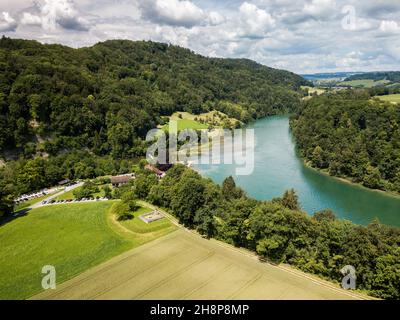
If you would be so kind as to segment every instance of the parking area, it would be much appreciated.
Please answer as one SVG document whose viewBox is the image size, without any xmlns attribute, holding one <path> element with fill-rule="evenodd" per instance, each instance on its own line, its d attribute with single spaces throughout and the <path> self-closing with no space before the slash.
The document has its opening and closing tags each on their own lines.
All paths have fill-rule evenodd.
<svg viewBox="0 0 400 320">
<path fill-rule="evenodd" d="M 97 197 L 95 198 L 90 198 L 76 199 L 58 200 L 53 200 L 55 199 L 49 200 L 50 201 L 45 200 L 40 203 L 43 206 L 59 204 L 78 203 L 89 202 L 104 201 L 108 201 L 109 199 L 105 197 Z"/>
</svg>

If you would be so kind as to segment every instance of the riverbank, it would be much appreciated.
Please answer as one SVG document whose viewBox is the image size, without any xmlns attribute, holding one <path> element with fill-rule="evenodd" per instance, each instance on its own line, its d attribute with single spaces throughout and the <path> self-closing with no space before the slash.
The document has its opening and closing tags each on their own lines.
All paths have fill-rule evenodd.
<svg viewBox="0 0 400 320">
<path fill-rule="evenodd" d="M 307 161 L 300 156 L 303 162 L 304 166 L 315 171 L 316 172 L 335 179 L 344 183 L 370 191 L 379 193 L 389 197 L 392 197 L 400 200 L 400 194 L 396 192 L 378 189 L 372 189 L 365 186 L 363 184 L 352 181 L 350 177 L 340 177 L 331 175 L 327 170 L 316 168 L 311 165 L 310 161 Z"/>
</svg>

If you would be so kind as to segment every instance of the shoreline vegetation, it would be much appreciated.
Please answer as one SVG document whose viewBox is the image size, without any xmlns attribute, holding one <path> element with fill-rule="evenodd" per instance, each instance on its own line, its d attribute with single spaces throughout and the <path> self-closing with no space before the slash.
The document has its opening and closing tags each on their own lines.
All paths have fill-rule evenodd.
<svg viewBox="0 0 400 320">
<path fill-rule="evenodd" d="M 347 177 L 340 177 L 331 175 L 326 169 L 323 169 L 317 168 L 313 166 L 312 165 L 311 161 L 308 161 L 299 155 L 300 158 L 302 162 L 305 167 L 314 171 L 318 173 L 337 180 L 350 185 L 363 189 L 373 192 L 377 192 L 389 197 L 400 199 L 400 193 L 395 192 L 393 191 L 377 189 L 372 189 L 365 186 L 361 183 L 355 182 L 351 180 L 351 177 L 345 178 Z"/>
</svg>

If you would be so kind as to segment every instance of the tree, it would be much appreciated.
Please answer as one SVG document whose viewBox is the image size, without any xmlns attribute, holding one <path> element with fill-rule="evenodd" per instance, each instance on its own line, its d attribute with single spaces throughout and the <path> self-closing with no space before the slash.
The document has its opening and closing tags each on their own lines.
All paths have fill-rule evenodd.
<svg viewBox="0 0 400 320">
<path fill-rule="evenodd" d="M 14 208 L 14 204 L 13 199 L 11 194 L 8 194 L 2 190 L 0 190 L 0 217 L 7 215 L 12 213 Z"/>
<path fill-rule="evenodd" d="M 106 184 L 103 188 L 104 193 L 104 197 L 108 199 L 112 199 L 112 192 L 111 188 L 107 185 Z"/>
<path fill-rule="evenodd" d="M 320 168 L 324 167 L 323 151 L 321 147 L 320 146 L 316 146 L 314 150 L 312 156 L 312 161 L 314 165 Z"/>
<path fill-rule="evenodd" d="M 325 221 L 332 221 L 336 220 L 336 217 L 333 211 L 329 209 L 327 209 L 315 213 L 313 217 L 315 220 L 320 222 Z"/>
<path fill-rule="evenodd" d="M 204 201 L 204 196 L 205 186 L 203 182 L 199 177 L 197 173 L 188 171 L 183 174 L 181 181 L 177 182 L 173 189 L 171 193 L 171 208 L 182 223 L 187 226 L 193 226 L 194 218 L 197 210 L 203 205 Z"/>
<path fill-rule="evenodd" d="M 91 198 L 95 195 L 94 194 L 99 192 L 100 191 L 99 189 L 93 182 L 89 181 L 87 182 L 85 182 L 81 188 L 78 188 L 73 191 L 73 193 L 76 199 Z"/>
<path fill-rule="evenodd" d="M 222 194 L 223 196 L 226 200 L 235 199 L 242 197 L 244 193 L 243 192 L 241 189 L 236 187 L 236 184 L 232 176 L 230 176 L 224 180 L 222 186 Z"/>
<path fill-rule="evenodd" d="M 117 218 L 119 221 L 123 221 L 132 219 L 133 217 L 128 204 L 123 202 L 118 202 L 114 203 L 111 209 L 112 214 L 114 214 Z"/>
<path fill-rule="evenodd" d="M 292 190 L 285 191 L 285 192 L 282 199 L 282 205 L 292 210 L 300 210 L 300 205 L 298 199 L 298 197 L 294 189 L 290 189 Z"/>
<path fill-rule="evenodd" d="M 381 177 L 381 175 L 379 169 L 370 165 L 369 165 L 366 170 L 366 172 L 363 179 L 363 183 L 366 187 L 376 189 L 380 187 Z"/>
<path fill-rule="evenodd" d="M 150 173 L 145 173 L 137 176 L 134 182 L 134 192 L 137 198 L 142 199 L 146 199 L 148 196 L 152 187 L 158 184 L 158 179 L 154 174 Z"/>
<path fill-rule="evenodd" d="M 132 191 L 128 191 L 124 193 L 121 198 L 122 203 L 126 204 L 131 212 L 132 212 L 136 211 L 139 207 L 137 204 L 135 195 Z"/>
</svg>

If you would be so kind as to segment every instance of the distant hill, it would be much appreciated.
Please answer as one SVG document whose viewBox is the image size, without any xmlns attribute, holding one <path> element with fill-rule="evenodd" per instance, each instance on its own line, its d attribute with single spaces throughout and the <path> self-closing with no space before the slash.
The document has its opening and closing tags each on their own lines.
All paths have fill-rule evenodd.
<svg viewBox="0 0 400 320">
<path fill-rule="evenodd" d="M 310 81 L 317 80 L 331 79 L 338 78 L 346 78 L 359 73 L 351 72 L 337 72 L 335 73 L 324 73 L 306 74 L 302 74 L 302 76 L 306 79 Z"/>
<path fill-rule="evenodd" d="M 190 50 L 167 44 L 141 41 L 137 42 L 117 40 L 100 43 L 88 48 L 74 49 L 59 45 L 44 45 L 34 41 L 10 39 L 3 37 L 0 41 L 0 143 L 0 152 L 13 150 L 28 157 L 41 150 L 51 155 L 66 150 L 85 148 L 99 155 L 110 154 L 117 158 L 130 157 L 142 152 L 141 140 L 149 130 L 161 123 L 162 116 L 168 116 L 179 110 L 196 114 L 221 109 L 230 117 L 246 122 L 256 118 L 293 110 L 299 103 L 299 88 L 310 83 L 297 74 L 286 71 L 270 68 L 249 60 L 207 58 L 194 53 Z M 231 110 L 226 107 L 227 103 L 236 106 Z"/>
<path fill-rule="evenodd" d="M 345 81 L 364 80 L 369 80 L 380 81 L 385 80 L 389 82 L 400 82 L 400 71 L 389 71 L 387 72 L 371 72 L 353 75 L 352 75 L 345 79 Z"/>
</svg>

